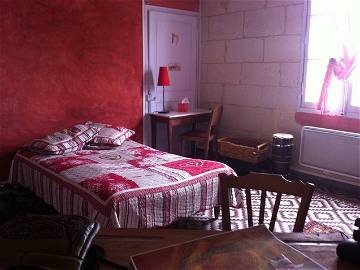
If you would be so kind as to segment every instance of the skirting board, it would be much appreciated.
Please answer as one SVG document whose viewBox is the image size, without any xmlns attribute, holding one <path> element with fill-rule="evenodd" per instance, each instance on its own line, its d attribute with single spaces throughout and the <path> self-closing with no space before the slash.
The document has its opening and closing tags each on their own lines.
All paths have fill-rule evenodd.
<svg viewBox="0 0 360 270">
<path fill-rule="evenodd" d="M 360 197 L 360 186 L 358 186 L 346 183 L 332 179 L 329 179 L 315 175 L 311 174 L 309 174 L 299 171 L 295 170 L 291 170 L 291 178 L 313 183 L 317 186 L 319 186 L 330 189 L 332 191 L 337 193 L 353 195 Z"/>
</svg>

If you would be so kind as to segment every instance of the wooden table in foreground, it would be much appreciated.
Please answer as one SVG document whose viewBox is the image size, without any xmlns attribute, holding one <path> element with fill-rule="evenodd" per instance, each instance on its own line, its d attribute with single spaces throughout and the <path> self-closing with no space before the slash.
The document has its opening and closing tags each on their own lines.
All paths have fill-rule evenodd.
<svg viewBox="0 0 360 270">
<path fill-rule="evenodd" d="M 101 229 L 93 242 L 105 249 L 106 254 L 106 258 L 119 264 L 130 267 L 130 256 L 136 254 L 196 239 L 202 237 L 222 233 L 221 231 L 191 230 L 169 229 Z M 339 233 L 323 234 L 285 233 L 274 233 L 278 238 L 314 260 L 328 269 L 359 269 L 358 266 L 339 260 L 336 254 L 336 247 L 338 242 L 344 240 L 343 236 Z M 115 269 L 110 266 L 102 265 L 102 269 Z"/>
<path fill-rule="evenodd" d="M 168 139 L 167 146 L 167 151 L 172 154 L 173 127 L 183 125 L 193 125 L 194 128 L 195 123 L 200 122 L 208 121 L 211 114 L 211 110 L 201 109 L 196 109 L 188 112 L 176 112 L 172 111 L 163 114 L 155 112 L 150 114 L 151 124 L 151 133 L 152 147 L 156 149 L 156 135 L 157 123 L 161 122 L 166 124 L 167 128 Z"/>
</svg>

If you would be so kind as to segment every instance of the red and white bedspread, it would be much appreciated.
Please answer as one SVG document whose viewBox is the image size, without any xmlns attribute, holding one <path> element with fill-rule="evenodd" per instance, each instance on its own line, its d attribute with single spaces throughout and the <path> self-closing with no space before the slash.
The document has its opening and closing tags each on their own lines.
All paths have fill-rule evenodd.
<svg viewBox="0 0 360 270">
<path fill-rule="evenodd" d="M 149 228 L 157 226 L 165 226 L 180 217 L 187 217 L 203 210 L 210 209 L 218 204 L 218 173 L 225 173 L 230 174 L 235 172 L 226 165 L 218 162 L 207 160 L 191 159 L 159 151 L 130 140 L 119 147 L 111 150 L 83 150 L 62 155 L 44 155 L 22 150 L 17 153 L 14 159 L 11 172 L 10 181 L 28 187 L 36 194 L 62 214 L 82 215 L 97 221 L 103 226 L 122 228 Z M 233 204 L 238 204 L 235 198 L 239 196 L 233 196 Z"/>
</svg>

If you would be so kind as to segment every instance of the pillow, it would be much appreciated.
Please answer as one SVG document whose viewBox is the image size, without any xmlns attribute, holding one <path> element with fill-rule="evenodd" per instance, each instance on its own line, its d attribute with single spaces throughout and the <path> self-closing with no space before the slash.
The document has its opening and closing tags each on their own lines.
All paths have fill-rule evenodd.
<svg viewBox="0 0 360 270">
<path fill-rule="evenodd" d="M 56 154 L 62 154 L 79 150 L 81 150 L 85 144 L 93 139 L 95 135 L 99 132 L 100 128 L 95 126 L 91 126 L 82 124 L 79 124 L 67 129 L 57 132 L 56 132 L 41 139 L 36 139 L 31 142 L 29 146 L 31 149 L 41 153 Z"/>
<path fill-rule="evenodd" d="M 96 144 L 100 144 L 115 145 L 119 146 L 123 144 L 126 140 L 135 134 L 136 133 L 132 130 L 128 129 L 124 127 L 118 127 L 105 124 L 87 122 L 84 124 L 94 127 L 102 127 L 98 134 L 94 137 L 91 143 Z"/>
</svg>

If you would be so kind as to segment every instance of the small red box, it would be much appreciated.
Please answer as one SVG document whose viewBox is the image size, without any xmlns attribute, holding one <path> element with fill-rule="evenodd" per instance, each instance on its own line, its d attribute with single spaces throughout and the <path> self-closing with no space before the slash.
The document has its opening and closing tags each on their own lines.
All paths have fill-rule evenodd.
<svg viewBox="0 0 360 270">
<path fill-rule="evenodd" d="M 189 103 L 178 103 L 178 112 L 187 112 L 189 108 Z"/>
</svg>

